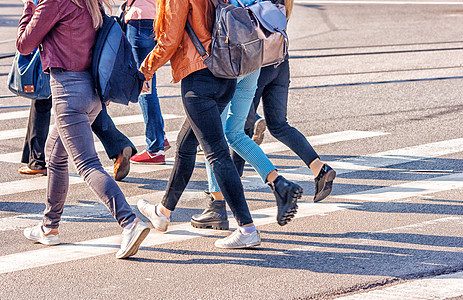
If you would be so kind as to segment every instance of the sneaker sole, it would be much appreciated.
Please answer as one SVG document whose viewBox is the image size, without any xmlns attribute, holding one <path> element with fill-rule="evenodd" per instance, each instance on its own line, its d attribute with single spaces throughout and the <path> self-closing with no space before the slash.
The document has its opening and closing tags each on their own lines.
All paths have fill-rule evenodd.
<svg viewBox="0 0 463 300">
<path fill-rule="evenodd" d="M 242 249 L 254 247 L 259 246 L 262 244 L 259 242 L 256 243 L 252 243 L 237 247 L 222 247 L 216 246 L 217 248 L 226 249 Z"/>
<path fill-rule="evenodd" d="M 60 244 L 60 240 L 59 242 L 58 238 L 52 240 L 42 239 L 44 238 L 39 238 L 37 239 L 31 236 L 25 235 L 26 238 L 31 241 L 35 243 L 39 243 L 45 245 L 51 246 L 55 245 L 59 245 Z"/>
<path fill-rule="evenodd" d="M 303 190 L 301 186 L 295 185 L 293 189 L 291 198 L 289 202 L 283 207 L 283 211 L 284 212 L 279 215 L 277 213 L 277 221 L 280 226 L 284 226 L 285 225 L 292 220 L 297 212 L 297 200 L 301 198 L 302 196 Z"/>
<path fill-rule="evenodd" d="M 192 227 L 196 228 L 205 229 L 211 229 L 211 228 L 215 230 L 228 230 L 229 228 L 229 222 L 228 220 L 224 221 L 219 221 L 203 222 L 199 222 L 192 220 L 191 219 L 191 223 Z"/>
<path fill-rule="evenodd" d="M 261 241 L 260 240 L 257 242 L 250 243 L 240 246 L 231 247 L 223 246 L 219 246 L 215 245 L 215 247 L 223 249 L 242 249 L 254 247 L 261 245 Z"/>
<path fill-rule="evenodd" d="M 333 179 L 334 180 L 336 176 L 336 172 L 334 170 L 330 170 L 325 178 L 324 184 L 322 190 L 316 195 L 315 196 L 313 200 L 315 202 L 319 202 L 326 198 L 331 192 L 332 190 Z"/>
<path fill-rule="evenodd" d="M 141 165 L 164 165 L 167 163 L 165 162 L 160 163 L 146 162 L 137 162 L 130 160 L 131 163 Z"/>
<path fill-rule="evenodd" d="M 130 245 L 125 253 L 119 256 L 116 255 L 116 258 L 121 259 L 129 257 L 135 255 L 138 251 L 139 246 L 149 233 L 149 228 L 145 228 L 140 232 L 138 234 L 131 245 Z"/>
</svg>

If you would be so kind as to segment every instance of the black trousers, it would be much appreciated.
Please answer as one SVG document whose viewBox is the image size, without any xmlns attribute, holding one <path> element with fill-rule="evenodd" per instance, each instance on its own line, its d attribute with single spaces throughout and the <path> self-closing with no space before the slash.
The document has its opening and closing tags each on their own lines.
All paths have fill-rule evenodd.
<svg viewBox="0 0 463 300">
<path fill-rule="evenodd" d="M 195 165 L 197 147 L 199 141 L 211 166 L 220 188 L 239 226 L 252 223 L 252 218 L 245 200 L 243 187 L 237 171 L 231 159 L 228 145 L 224 136 L 220 115 L 232 98 L 236 87 L 236 79 L 223 79 L 215 77 L 208 69 L 202 69 L 187 76 L 181 81 L 182 97 L 183 104 L 187 117 L 177 137 L 177 150 L 174 164 L 162 203 L 168 210 L 174 210 L 192 175 Z"/>
<path fill-rule="evenodd" d="M 287 120 L 288 93 L 290 81 L 290 71 L 288 58 L 283 62 L 277 66 L 269 66 L 262 68 L 258 81 L 258 85 L 245 126 L 245 132 L 248 136 L 252 137 L 255 119 L 255 114 L 261 100 L 262 100 L 264 115 L 267 127 L 271 135 L 284 144 L 300 157 L 308 167 L 311 162 L 319 157 L 316 152 L 303 134 L 289 124 Z M 243 171 L 245 162 L 238 154 L 233 152 L 232 154 L 233 160 L 238 171 L 241 177 Z"/>
</svg>

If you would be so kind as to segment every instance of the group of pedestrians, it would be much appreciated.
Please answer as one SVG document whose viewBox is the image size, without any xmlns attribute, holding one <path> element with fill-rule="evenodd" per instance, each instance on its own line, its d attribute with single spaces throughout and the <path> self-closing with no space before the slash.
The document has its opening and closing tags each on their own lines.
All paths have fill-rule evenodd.
<svg viewBox="0 0 463 300">
<path fill-rule="evenodd" d="M 336 172 L 322 161 L 306 139 L 298 130 L 288 124 L 286 117 L 290 73 L 288 57 L 280 64 L 266 67 L 239 79 L 227 79 L 216 77 L 209 71 L 185 30 L 187 19 L 206 50 L 211 46 L 211 32 L 214 19 L 214 6 L 210 0 L 156 0 L 156 7 L 153 0 L 128 0 L 127 36 L 133 47 L 134 56 L 144 77 L 155 88 L 155 72 L 170 60 L 174 84 L 181 81 L 181 95 L 186 117 L 177 137 L 175 160 L 165 193 L 160 203 L 153 204 L 141 199 L 137 204 L 139 211 L 149 219 L 155 229 L 163 232 L 167 231 L 171 216 L 194 171 L 198 144 L 205 153 L 210 201 L 202 214 L 194 215 L 191 220 L 193 226 L 201 228 L 229 229 L 225 203 L 229 206 L 239 226 L 231 235 L 215 241 L 215 246 L 221 248 L 243 248 L 261 245 L 260 233 L 255 226 L 245 198 L 241 177 L 245 160 L 252 165 L 263 181 L 271 187 L 276 200 L 278 225 L 286 225 L 297 213 L 297 202 L 303 191 L 299 185 L 284 178 L 252 138 L 256 110 L 262 98 L 265 121 L 270 133 L 296 153 L 313 172 L 315 180 L 315 203 L 330 195 Z M 149 227 L 136 217 L 114 179 L 102 167 L 93 144 L 92 129 L 102 141 L 110 158 L 114 158 L 122 172 L 130 156 L 133 163 L 165 163 L 164 151 L 170 146 L 166 138 L 156 88 L 141 93 L 139 100 L 145 121 L 147 148 L 141 153 L 134 156 L 135 147 L 121 136 L 95 93 L 89 71 L 92 47 L 97 30 L 102 21 L 101 8 L 108 5 L 107 0 L 66 0 L 57 5 L 46 0 L 39 0 L 37 7 L 31 0 L 25 0 L 25 9 L 18 28 L 17 48 L 22 53 L 28 53 L 40 45 L 43 68 L 51 73 L 52 105 L 55 115 L 55 125 L 46 141 L 46 155 L 48 162 L 48 180 L 46 208 L 42 223 L 34 227 L 26 229 L 24 233 L 28 239 L 50 245 L 59 244 L 58 228 L 68 188 L 68 156 L 73 161 L 79 174 L 108 208 L 123 229 L 121 249 L 116 254 L 116 258 L 125 258 L 136 254 L 139 246 L 149 231 Z M 104 140 L 119 137 L 121 148 L 108 150 Z M 289 20 L 293 4 L 292 0 L 271 0 L 286 6 L 286 15 Z M 31 149 L 33 130 L 26 139 L 26 147 Z M 34 151 L 30 151 L 28 169 L 36 168 L 30 162 Z M 239 5 L 235 0 L 231 0 L 232 5 Z M 233 148 L 233 160 L 229 148 Z"/>
</svg>

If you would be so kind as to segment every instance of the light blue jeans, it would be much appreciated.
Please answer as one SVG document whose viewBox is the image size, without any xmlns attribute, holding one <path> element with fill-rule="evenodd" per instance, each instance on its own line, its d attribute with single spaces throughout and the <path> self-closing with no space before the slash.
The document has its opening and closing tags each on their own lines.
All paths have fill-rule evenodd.
<svg viewBox="0 0 463 300">
<path fill-rule="evenodd" d="M 261 149 L 244 131 L 244 127 L 257 86 L 257 81 L 260 74 L 260 70 L 240 78 L 238 78 L 236 91 L 230 103 L 221 114 L 222 124 L 226 139 L 231 148 L 245 160 L 250 163 L 265 183 L 268 174 L 276 168 Z M 206 166 L 209 188 L 209 192 L 220 192 L 220 189 L 209 164 L 206 160 Z"/>
<path fill-rule="evenodd" d="M 135 219 L 135 215 L 132 210 L 119 187 L 112 177 L 103 169 L 95 149 L 91 125 L 101 110 L 101 103 L 94 91 L 92 78 L 90 72 L 80 72 L 66 71 L 59 69 L 52 69 L 50 82 L 52 94 L 52 105 L 55 115 L 55 125 L 51 131 L 46 143 L 46 157 L 48 164 L 48 179 L 46 208 L 44 214 L 42 225 L 49 228 L 58 228 L 68 190 L 69 184 L 68 157 L 73 161 L 78 173 L 93 191 L 108 208 L 121 227 L 125 227 Z"/>
</svg>

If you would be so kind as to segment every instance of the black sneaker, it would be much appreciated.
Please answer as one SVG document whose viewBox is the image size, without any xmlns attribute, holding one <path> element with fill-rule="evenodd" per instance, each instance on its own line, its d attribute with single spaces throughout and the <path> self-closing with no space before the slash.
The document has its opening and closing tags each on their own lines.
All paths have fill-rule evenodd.
<svg viewBox="0 0 463 300">
<path fill-rule="evenodd" d="M 313 200 L 314 202 L 318 202 L 324 199 L 331 193 L 333 181 L 336 177 L 336 173 L 331 167 L 326 164 L 325 163 L 317 177 L 315 179 L 315 195 Z"/>
<path fill-rule="evenodd" d="M 200 214 L 193 215 L 190 222 L 193 227 L 198 228 L 204 229 L 211 228 L 217 230 L 229 230 L 229 223 L 224 200 L 214 200 L 210 195 L 210 201 L 207 208 Z"/>
<path fill-rule="evenodd" d="M 277 204 L 278 209 L 277 216 L 277 221 L 280 226 L 286 225 L 295 215 L 297 211 L 297 200 L 302 197 L 303 190 L 301 186 L 285 179 L 284 177 L 278 176 L 274 182 L 273 186 L 271 186 L 275 196 Z"/>
</svg>

